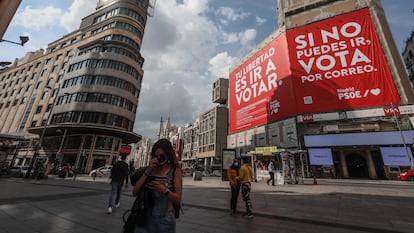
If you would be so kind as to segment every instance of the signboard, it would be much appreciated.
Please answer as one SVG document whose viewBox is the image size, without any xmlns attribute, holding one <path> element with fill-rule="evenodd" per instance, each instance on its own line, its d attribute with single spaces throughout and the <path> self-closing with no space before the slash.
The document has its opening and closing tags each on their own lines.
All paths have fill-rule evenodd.
<svg viewBox="0 0 414 233">
<path fill-rule="evenodd" d="M 229 130 L 231 133 L 236 132 L 277 120 L 291 115 L 295 113 L 294 99 L 292 91 L 292 84 L 290 74 L 286 35 L 281 34 L 254 55 L 243 64 L 230 73 L 229 84 L 229 97 L 230 113 L 229 111 L 230 123 Z"/>
<path fill-rule="evenodd" d="M 383 161 L 385 166 L 410 166 L 411 164 L 409 158 L 409 157 L 412 158 L 412 153 L 410 148 L 398 147 L 380 147 L 380 150 L 382 155 Z"/>
<path fill-rule="evenodd" d="M 125 155 L 129 155 L 131 152 L 132 147 L 129 145 L 123 145 L 120 147 L 119 154 Z"/>
<path fill-rule="evenodd" d="M 296 101 L 296 107 L 299 113 L 319 112 L 388 105 L 392 103 L 399 104 L 400 100 L 396 89 L 372 20 L 368 8 L 345 14 L 297 28 L 287 31 L 287 38 L 289 42 L 289 51 Z"/>
<path fill-rule="evenodd" d="M 256 147 L 255 149 L 255 153 L 265 155 L 272 155 L 272 152 L 277 152 L 277 147 L 275 146 L 271 146 L 267 147 Z"/>
<path fill-rule="evenodd" d="M 317 116 L 323 119 L 342 117 L 337 114 L 316 115 L 311 113 L 341 111 L 352 109 L 391 105 L 390 103 L 397 104 L 401 102 L 390 72 L 389 68 L 368 9 L 366 8 L 303 26 L 291 29 L 279 35 L 245 62 L 230 73 L 229 82 L 229 110 L 230 123 L 229 130 L 230 134 L 298 114 L 311 114 L 303 116 L 302 122 L 318 121 Z M 392 113 L 388 108 L 383 111 Z"/>
<path fill-rule="evenodd" d="M 330 148 L 321 148 L 317 149 L 308 149 L 308 153 L 310 161 L 310 165 L 333 165 L 332 152 Z"/>
<path fill-rule="evenodd" d="M 232 164 L 234 160 L 235 158 L 236 160 L 236 150 L 234 149 L 223 149 L 222 152 L 222 181 L 228 181 L 227 175 L 227 171 L 228 169 Z"/>
</svg>

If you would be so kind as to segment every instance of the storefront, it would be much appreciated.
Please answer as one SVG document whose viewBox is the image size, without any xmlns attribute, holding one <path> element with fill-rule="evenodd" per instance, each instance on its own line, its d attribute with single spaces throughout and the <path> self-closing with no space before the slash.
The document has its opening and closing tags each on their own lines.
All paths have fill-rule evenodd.
<svg viewBox="0 0 414 233">
<path fill-rule="evenodd" d="M 309 135 L 304 137 L 305 145 L 308 148 L 310 164 L 312 168 L 312 172 L 316 177 L 333 178 L 354 178 L 377 179 L 397 179 L 398 173 L 409 168 L 412 164 L 413 157 L 411 148 L 414 137 L 414 130 L 408 131 L 373 132 L 363 133 L 334 134 L 316 135 Z"/>
</svg>

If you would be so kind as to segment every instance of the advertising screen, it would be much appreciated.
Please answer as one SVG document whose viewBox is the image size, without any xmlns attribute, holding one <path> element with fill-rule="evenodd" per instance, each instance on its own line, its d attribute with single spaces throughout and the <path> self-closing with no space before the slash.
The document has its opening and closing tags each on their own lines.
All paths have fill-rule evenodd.
<svg viewBox="0 0 414 233">
<path fill-rule="evenodd" d="M 292 115 L 296 112 L 294 104 L 292 88 L 292 83 L 290 79 L 290 73 L 286 37 L 284 33 L 276 38 L 247 61 L 230 73 L 229 85 L 230 121 L 229 132 L 236 132 Z"/>
<path fill-rule="evenodd" d="M 321 148 L 317 149 L 308 149 L 308 152 L 310 161 L 310 165 L 333 165 L 332 152 L 330 148 Z"/>
<path fill-rule="evenodd" d="M 297 108 L 299 113 L 321 112 L 388 105 L 392 103 L 399 104 L 400 100 L 396 89 L 368 9 L 363 9 L 293 29 L 287 32 L 287 38 L 289 42 L 289 53 Z"/>
<path fill-rule="evenodd" d="M 412 158 L 412 153 L 410 148 L 398 147 L 380 147 L 380 150 L 382 155 L 383 161 L 385 166 L 410 166 L 410 162 L 409 157 Z"/>
</svg>

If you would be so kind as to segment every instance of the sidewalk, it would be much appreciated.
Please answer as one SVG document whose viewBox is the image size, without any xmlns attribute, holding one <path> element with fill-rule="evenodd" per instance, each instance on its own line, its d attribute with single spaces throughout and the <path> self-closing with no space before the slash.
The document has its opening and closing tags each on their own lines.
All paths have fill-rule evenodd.
<svg viewBox="0 0 414 233">
<path fill-rule="evenodd" d="M 373 180 L 348 180 L 318 179 L 318 185 L 313 185 L 313 179 L 305 179 L 303 184 L 269 186 L 264 183 L 253 183 L 251 196 L 254 213 L 258 216 L 294 222 L 307 223 L 323 226 L 330 226 L 345 229 L 372 232 L 411 232 L 414 227 L 412 216 L 414 209 L 414 182 L 387 181 Z M 228 183 L 221 181 L 221 178 L 203 177 L 203 181 L 194 181 L 190 178 L 184 177 L 184 205 L 214 210 L 228 211 L 230 197 Z M 239 196 L 238 211 L 244 211 L 244 203 Z M 185 194 L 191 188 L 191 196 Z M 201 187 L 206 189 L 198 191 Z"/>
<path fill-rule="evenodd" d="M 253 183 L 251 197 L 255 216 L 254 223 L 258 230 L 267 228 L 260 228 L 260 223 L 264 221 L 271 223 L 283 224 L 290 227 L 309 226 L 321 229 L 332 228 L 332 232 L 391 232 L 411 232 L 414 227 L 412 216 L 414 209 L 414 182 L 385 181 L 337 180 L 318 179 L 318 185 L 313 185 L 313 179 L 305 179 L 304 184 L 290 185 L 269 186 L 264 183 Z M 75 181 L 71 178 L 62 179 L 52 176 L 44 180 L 10 179 L 6 182 L 2 182 L 2 188 L 0 194 L 0 205 L 15 204 L 26 205 L 26 203 L 51 200 L 77 200 L 81 203 L 91 203 L 86 200 L 92 199 L 96 201 L 92 204 L 99 206 L 106 202 L 107 197 L 110 187 L 108 178 L 98 178 L 94 181 L 91 177 L 80 175 Z M 216 219 L 231 220 L 228 216 L 230 193 L 227 181 L 221 181 L 221 177 L 203 177 L 203 181 L 195 181 L 190 177 L 183 177 L 183 207 L 184 213 L 178 221 L 186 227 L 192 227 L 196 218 L 215 224 Z M 132 204 L 131 186 L 129 189 L 123 192 L 123 210 L 128 208 Z M 244 204 L 240 194 L 238 202 L 238 210 L 244 212 Z M 98 208 L 94 212 L 97 216 L 106 215 L 104 208 Z M 87 217 L 83 212 L 78 212 L 79 219 Z M 106 223 L 112 227 L 119 223 L 111 223 Z M 100 201 L 96 202 L 97 197 Z M 24 185 L 28 183 L 32 185 Z"/>
</svg>

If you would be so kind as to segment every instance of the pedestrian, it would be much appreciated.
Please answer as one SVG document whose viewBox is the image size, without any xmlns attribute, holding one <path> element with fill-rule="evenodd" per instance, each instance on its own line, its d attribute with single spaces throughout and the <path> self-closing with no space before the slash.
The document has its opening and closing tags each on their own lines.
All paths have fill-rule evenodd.
<svg viewBox="0 0 414 233">
<path fill-rule="evenodd" d="M 275 169 L 274 164 L 271 160 L 268 165 L 268 169 L 269 175 L 270 176 L 268 180 L 267 181 L 267 185 L 271 184 L 269 183 L 272 182 L 272 186 L 275 186 Z"/>
<path fill-rule="evenodd" d="M 113 166 L 111 170 L 111 191 L 108 204 L 108 209 L 106 213 L 111 214 L 113 209 L 114 199 L 115 197 L 115 206 L 118 207 L 120 206 L 120 196 L 123 182 L 125 181 L 125 189 L 127 189 L 128 185 L 128 179 L 129 173 L 128 165 L 125 161 L 126 157 L 126 155 L 121 155 L 121 160 L 117 161 Z"/>
<path fill-rule="evenodd" d="M 251 165 L 249 163 L 249 157 L 242 157 L 243 164 L 239 170 L 239 174 L 240 175 L 235 178 L 240 182 L 241 186 L 241 190 L 244 202 L 245 202 L 246 209 L 246 213 L 242 215 L 247 218 L 251 218 L 254 216 L 252 212 L 252 203 L 250 198 L 251 184 L 252 180 L 253 182 L 253 174 Z"/>
<path fill-rule="evenodd" d="M 176 217 L 177 209 L 176 207 L 181 205 L 182 193 L 182 170 L 178 163 L 178 161 L 170 141 L 166 139 L 159 139 L 153 146 L 151 150 L 151 159 L 144 173 L 135 184 L 133 190 L 133 195 L 136 197 L 142 188 L 147 188 L 149 191 L 151 199 L 150 200 L 145 208 L 145 217 L 143 223 L 135 225 L 135 233 L 176 233 Z"/>
<path fill-rule="evenodd" d="M 238 180 L 236 178 L 239 174 L 239 162 L 236 158 L 228 169 L 227 171 L 227 175 L 229 182 L 231 190 L 230 210 L 230 215 L 232 215 L 236 213 L 237 211 L 237 202 L 240 189 L 240 184 Z"/>
</svg>

